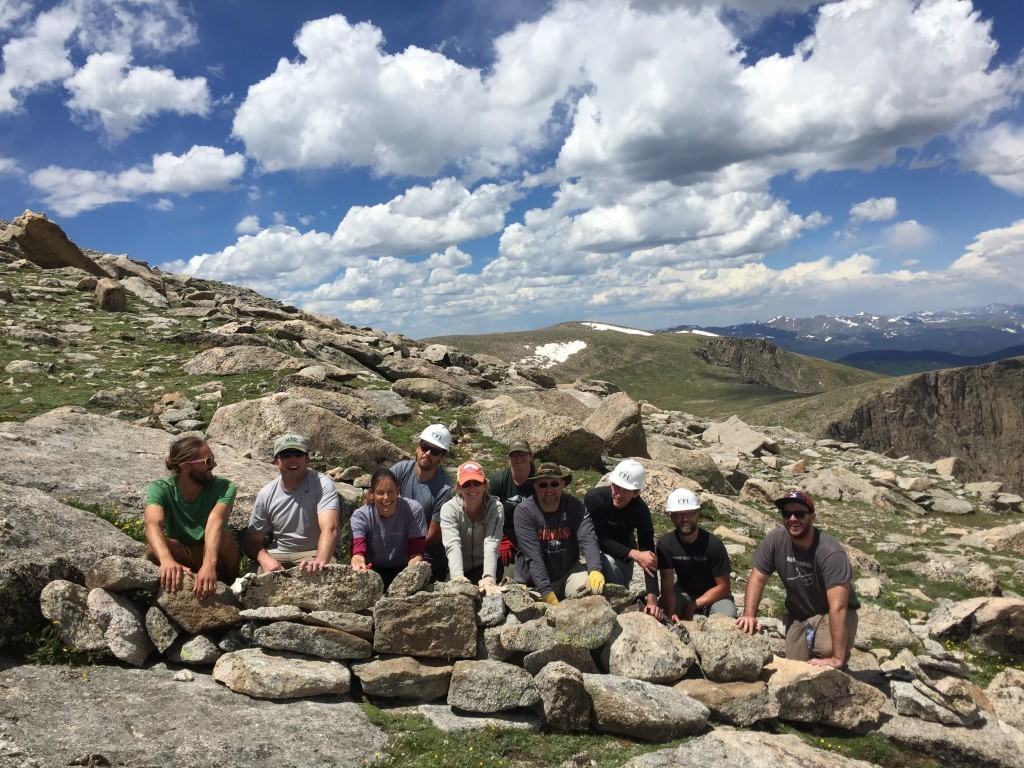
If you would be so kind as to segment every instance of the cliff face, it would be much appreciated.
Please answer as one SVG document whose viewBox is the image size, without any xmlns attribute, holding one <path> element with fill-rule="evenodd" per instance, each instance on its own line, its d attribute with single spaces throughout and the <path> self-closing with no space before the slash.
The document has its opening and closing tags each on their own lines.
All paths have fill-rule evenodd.
<svg viewBox="0 0 1024 768">
<path fill-rule="evenodd" d="M 692 353 L 709 364 L 734 369 L 746 382 L 797 393 L 813 394 L 877 378 L 874 374 L 842 366 L 829 364 L 817 359 L 810 359 L 785 350 L 765 339 L 744 339 L 723 337 L 706 340 Z"/>
<path fill-rule="evenodd" d="M 963 464 L 958 474 L 964 480 L 1002 479 L 1006 489 L 1019 493 L 1024 489 L 1024 356 L 985 365 L 924 373 L 909 380 L 904 385 L 866 400 L 855 408 L 849 417 L 830 425 L 828 432 L 833 437 L 858 443 L 866 448 L 931 459 L 955 454 Z"/>
</svg>

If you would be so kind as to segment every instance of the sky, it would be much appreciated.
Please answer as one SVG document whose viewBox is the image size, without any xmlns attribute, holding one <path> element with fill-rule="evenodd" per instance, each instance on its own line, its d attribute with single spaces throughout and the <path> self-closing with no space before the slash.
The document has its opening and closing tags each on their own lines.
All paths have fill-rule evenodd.
<svg viewBox="0 0 1024 768">
<path fill-rule="evenodd" d="M 815 314 L 890 313 L 1024 301 L 1024 17 L 1017 0 L 617 0 L 418 0 L 414 2 L 255 2 L 240 0 L 0 0 L 0 217 L 10 219 L 27 209 L 44 212 L 83 247 L 130 256 L 166 270 L 243 285 L 306 310 L 412 336 L 522 330 L 583 318 L 653 329 L 682 324 L 717 325 Z"/>
</svg>

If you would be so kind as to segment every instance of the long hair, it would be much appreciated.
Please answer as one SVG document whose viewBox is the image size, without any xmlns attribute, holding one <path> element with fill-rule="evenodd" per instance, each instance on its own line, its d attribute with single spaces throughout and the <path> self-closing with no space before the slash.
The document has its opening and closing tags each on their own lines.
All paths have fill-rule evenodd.
<svg viewBox="0 0 1024 768">
<path fill-rule="evenodd" d="M 171 444 L 168 455 L 165 460 L 165 466 L 171 473 L 176 473 L 183 464 L 194 458 L 206 444 L 205 440 L 201 438 L 193 436 L 186 436 L 176 440 Z"/>
</svg>

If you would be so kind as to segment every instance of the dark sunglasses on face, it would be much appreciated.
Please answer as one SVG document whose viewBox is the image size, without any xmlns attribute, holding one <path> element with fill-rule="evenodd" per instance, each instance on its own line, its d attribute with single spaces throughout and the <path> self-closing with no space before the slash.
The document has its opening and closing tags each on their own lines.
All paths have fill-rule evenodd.
<svg viewBox="0 0 1024 768">
<path fill-rule="evenodd" d="M 305 456 L 305 453 L 299 450 L 291 449 L 280 452 L 277 454 L 277 458 L 287 459 L 301 457 Z"/>
<path fill-rule="evenodd" d="M 420 451 L 436 456 L 442 456 L 445 454 L 445 450 L 441 448 L 424 442 L 420 442 L 419 447 Z"/>
<path fill-rule="evenodd" d="M 534 483 L 535 488 L 543 490 L 546 489 L 553 489 L 560 488 L 562 485 L 561 481 L 544 482 L 542 481 Z"/>
<path fill-rule="evenodd" d="M 792 516 L 799 520 L 803 519 L 809 514 L 809 510 L 792 510 L 788 511 L 784 510 L 781 510 L 780 513 L 783 519 L 787 519 Z"/>
<path fill-rule="evenodd" d="M 184 462 L 186 464 L 204 464 L 208 468 L 212 468 L 216 463 L 213 456 L 203 458 L 195 459 Z"/>
</svg>

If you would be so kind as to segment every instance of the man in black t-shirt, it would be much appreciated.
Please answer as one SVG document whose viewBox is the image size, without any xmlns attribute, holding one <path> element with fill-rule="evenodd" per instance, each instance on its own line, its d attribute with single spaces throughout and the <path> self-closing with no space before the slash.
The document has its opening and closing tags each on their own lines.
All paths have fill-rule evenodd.
<svg viewBox="0 0 1024 768">
<path fill-rule="evenodd" d="M 511 443 L 507 455 L 508 468 L 493 474 L 489 480 L 488 489 L 489 494 L 501 500 L 504 512 L 504 523 L 503 536 L 499 546 L 499 572 L 506 569 L 510 572 L 506 574 L 512 577 L 518 545 L 514 527 L 514 510 L 519 503 L 534 495 L 533 481 L 529 479 L 534 473 L 535 469 L 532 450 L 528 442 L 522 440 Z"/>
<path fill-rule="evenodd" d="M 663 615 L 658 605 L 658 589 L 656 575 L 657 560 L 654 551 L 654 531 L 649 508 L 641 496 L 646 480 L 646 471 L 642 464 L 632 459 L 624 459 L 609 474 L 610 485 L 592 489 L 585 495 L 584 503 L 593 522 L 602 553 L 602 566 L 607 582 L 628 586 L 632 580 L 634 563 L 644 569 L 646 598 L 645 612 L 659 618 Z"/>
<path fill-rule="evenodd" d="M 676 528 L 665 535 L 657 542 L 657 555 L 661 584 L 662 606 L 672 621 L 690 620 L 698 613 L 705 615 L 720 614 L 736 618 L 737 610 L 731 592 L 730 560 L 721 539 L 698 527 L 700 503 L 696 493 L 681 487 L 671 493 L 666 503 L 666 509 Z"/>
</svg>

